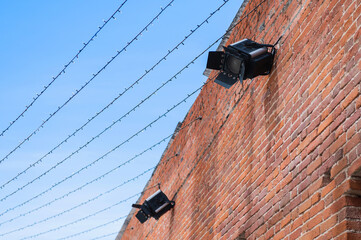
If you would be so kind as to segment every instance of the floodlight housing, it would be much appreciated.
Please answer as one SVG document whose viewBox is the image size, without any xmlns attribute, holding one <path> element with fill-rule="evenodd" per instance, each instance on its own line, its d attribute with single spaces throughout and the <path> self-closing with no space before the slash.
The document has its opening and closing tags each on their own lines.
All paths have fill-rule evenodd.
<svg viewBox="0 0 361 240">
<path fill-rule="evenodd" d="M 133 204 L 132 207 L 140 209 L 136 215 L 136 217 L 142 224 L 146 221 L 151 217 L 155 218 L 157 220 L 168 211 L 174 207 L 175 203 L 174 201 L 170 201 L 166 195 L 160 190 L 159 190 L 146 199 L 142 205 L 137 204 Z"/>
<path fill-rule="evenodd" d="M 270 74 L 275 53 L 274 45 L 264 44 L 260 44 L 248 39 L 244 39 L 232 44 L 227 47 L 224 47 L 224 51 L 213 51 L 209 52 L 207 64 L 207 68 L 220 71 L 215 80 L 215 82 L 227 88 L 229 88 L 238 81 L 242 81 L 248 78 L 253 78 L 260 75 L 266 75 Z"/>
</svg>

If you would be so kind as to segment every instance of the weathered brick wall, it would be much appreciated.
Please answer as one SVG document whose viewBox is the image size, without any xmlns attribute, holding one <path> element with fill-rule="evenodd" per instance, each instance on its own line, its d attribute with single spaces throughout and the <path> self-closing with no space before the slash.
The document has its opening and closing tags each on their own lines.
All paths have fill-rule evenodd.
<svg viewBox="0 0 361 240">
<path fill-rule="evenodd" d="M 148 185 L 153 185 L 161 182 L 162 190 L 176 202 L 175 208 L 157 220 L 151 219 L 142 225 L 133 216 L 122 235 L 122 239 L 327 239 L 361 239 L 361 59 L 361 0 L 355 0 L 292 0 L 286 1 L 266 0 L 233 31 L 228 44 L 246 38 L 265 43 L 273 43 L 282 35 L 272 74 L 245 81 L 243 86 L 239 83 L 227 90 L 213 83 L 206 84 L 184 121 L 182 127 L 202 115 L 202 120 L 195 121 L 177 133 L 165 153 Z M 245 7 L 243 16 L 260 4 L 261 0 L 250 0 Z M 144 194 L 141 203 L 150 194 Z"/>
</svg>

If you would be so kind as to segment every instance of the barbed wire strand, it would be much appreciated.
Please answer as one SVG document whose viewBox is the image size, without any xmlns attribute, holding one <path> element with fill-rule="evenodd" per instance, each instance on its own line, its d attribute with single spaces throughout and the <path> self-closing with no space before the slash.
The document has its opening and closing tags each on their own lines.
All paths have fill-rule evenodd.
<svg viewBox="0 0 361 240">
<path fill-rule="evenodd" d="M 9 197 L 22 190 L 27 186 L 44 176 L 52 170 L 56 168 L 70 158 L 86 147 L 92 142 L 123 119 L 129 115 L 139 107 L 145 102 L 153 96 L 160 90 L 169 83 L 178 78 L 176 77 L 187 69 L 205 53 L 220 40 L 224 37 L 222 36 L 210 45 L 186 65 L 174 75 L 155 90 L 134 107 L 121 117 L 110 125 L 97 135 L 93 137 L 85 144 L 80 147 L 72 153 L 67 157 L 53 166 L 42 174 L 11 193 L 0 199 L 0 203 Z M 147 125 L 142 131 L 144 131 L 154 123 L 150 123 L 148 127 Z M 186 100 L 184 100 L 179 103 L 170 109 L 173 109 L 180 104 Z M 158 119 L 153 122 L 155 122 L 167 114 L 167 113 L 161 115 Z M 203 87 L 203 85 L 191 94 L 192 95 Z M 131 138 L 137 136 L 140 132 L 132 136 Z M 127 142 L 131 139 L 129 139 L 125 142 Z M 189 99 L 189 94 L 188 97 Z"/>
<path fill-rule="evenodd" d="M 48 206 L 53 203 L 70 195 L 97 181 L 98 181 L 108 175 L 112 172 L 131 162 L 137 158 L 141 156 L 147 152 L 152 150 L 159 145 L 164 142 L 169 138 L 173 136 L 173 134 L 170 134 L 170 135 L 164 138 L 150 147 L 121 164 L 102 175 L 92 180 L 73 190 L 61 196 L 37 209 L 35 209 L 37 210 L 43 207 Z M 16 207 L 9 208 L 5 211 L 0 214 L 0 216 L 2 216 L 10 211 L 12 211 L 28 203 L 44 194 L 45 194 L 46 191 L 45 191 L 40 194 L 39 194 L 24 202 L 15 206 Z M 188 124 L 180 129 L 180 130 L 185 128 L 189 126 L 192 123 L 197 120 L 201 119 L 198 117 Z M 33 212 L 36 210 L 31 211 Z"/>
<path fill-rule="evenodd" d="M 25 142 L 29 141 L 32 136 L 33 136 L 43 128 L 46 123 L 64 107 L 78 94 L 89 84 L 104 70 L 107 68 L 110 63 L 124 51 L 135 41 L 142 35 L 142 33 L 148 29 L 150 25 L 152 25 L 154 21 L 156 21 L 159 17 L 175 0 L 171 0 L 166 7 L 162 8 L 160 12 L 135 36 L 132 40 L 125 45 L 122 50 L 118 51 L 117 52 L 97 73 L 93 74 L 93 77 L 89 80 L 77 90 L 76 89 L 74 94 L 67 100 L 52 113 L 50 115 L 46 120 L 27 137 L 22 141 L 12 150 L 5 156 L 0 160 L 0 164 L 6 160 L 12 154 L 22 146 Z"/>
<path fill-rule="evenodd" d="M 121 217 L 120 217 L 108 222 L 94 227 L 77 233 L 75 234 L 69 235 L 65 237 L 57 239 L 58 240 L 64 240 L 72 238 L 77 236 L 82 235 L 89 232 L 93 231 L 99 228 L 104 227 L 111 224 L 119 221 L 126 218 L 128 216 L 126 215 Z"/>
<path fill-rule="evenodd" d="M 38 234 L 26 237 L 21 238 L 20 240 L 22 240 L 34 238 L 45 234 L 51 232 L 59 230 L 67 226 L 69 226 L 73 224 L 75 224 L 75 222 L 72 222 L 65 225 L 60 226 L 56 228 L 51 229 L 45 232 L 38 233 Z M 98 227 L 91 229 L 93 230 L 100 227 L 105 226 L 112 223 L 120 220 L 125 218 L 125 216 L 123 216 L 105 224 L 99 225 Z M 84 230 L 84 233 L 89 232 L 91 230 L 87 230 L 86 232 Z M 80 219 L 76 220 L 78 221 L 78 222 L 83 220 Z M 81 235 L 78 233 L 77 235 L 73 235 L 76 236 Z"/>
<path fill-rule="evenodd" d="M 96 212 L 85 217 L 76 220 L 69 223 L 52 229 L 38 234 L 34 235 L 31 237 L 23 238 L 25 239 L 30 238 L 37 237 L 46 233 L 52 232 L 74 224 L 78 222 L 83 221 L 89 218 L 97 215 L 112 208 L 128 201 L 133 198 L 142 194 L 146 191 L 150 189 L 158 186 L 158 184 L 157 184 L 131 196 L 119 201 L 116 203 Z M 24 227 L 20 228 L 1 234 L 0 233 L 0 237 L 8 235 L 12 233 L 18 232 L 28 228 L 47 221 L 49 220 L 60 216 L 67 212 L 69 212 L 82 205 L 78 205 L 75 207 L 67 210 L 60 213 L 47 218 L 40 221 L 35 222 Z M 127 181 L 125 181 L 123 185 L 132 181 L 134 181 L 139 178 L 139 176 L 143 175 L 146 173 L 150 171 L 155 168 L 150 168 L 141 174 Z"/>
<path fill-rule="evenodd" d="M 56 186 L 69 179 L 103 159 L 111 153 L 113 152 L 123 145 L 127 143 L 132 139 L 137 136 L 141 133 L 145 131 L 162 118 L 167 116 L 166 115 L 180 105 L 197 92 L 203 87 L 203 85 L 191 93 L 187 95 L 187 97 L 182 100 L 169 109 L 164 113 L 147 125 L 127 139 L 91 163 L 77 171 L 71 175 L 60 181 L 54 184 L 47 190 L 38 195 L 39 197 L 49 191 Z M 21 187 L 17 188 L 16 190 L 8 194 L 4 197 L 0 199 L 0 203 L 4 201 L 15 194 L 43 177 L 76 154 L 84 148 L 88 146 L 93 140 L 97 138 L 113 126 L 118 122 L 119 122 L 133 111 L 134 111 L 146 100 L 142 100 L 139 104 L 134 107 L 120 118 L 105 129 L 86 143 L 80 147 L 75 151 L 40 175 L 27 183 Z M 163 87 L 165 86 L 165 82 L 164 84 L 146 98 L 144 99 L 148 99 Z"/>
<path fill-rule="evenodd" d="M 66 224 L 59 226 L 43 232 L 37 234 L 22 238 L 21 240 L 23 240 L 33 238 L 52 232 L 57 231 L 63 228 L 70 226 L 87 219 L 109 210 L 121 204 L 126 202 L 135 197 L 141 195 L 146 191 L 159 186 L 159 183 L 155 185 L 150 187 L 143 190 L 143 191 L 133 195 L 127 198 L 107 207 L 103 209 L 97 211 L 84 217 L 78 219 Z M 10 232 L 0 235 L 1 236 L 7 235 L 14 232 L 17 232 L 24 229 L 28 227 L 28 226 L 25 227 L 19 230 L 14 230 Z M 149 172 L 149 171 L 154 169 L 156 167 L 153 167 L 149 169 L 144 172 Z M 32 226 L 37 224 L 37 223 L 32 225 Z"/>
<path fill-rule="evenodd" d="M 85 220 L 91 217 L 95 216 L 112 208 L 126 202 L 135 197 L 140 195 L 140 193 L 138 193 L 136 194 L 131 196 L 114 204 L 87 216 L 76 220 L 71 222 L 43 232 L 30 236 L 22 238 L 23 239 L 28 239 L 37 237 L 51 232 L 56 231 L 69 226 Z M 12 233 L 18 232 L 25 229 L 36 225 L 42 222 L 40 221 L 39 221 L 21 228 L 4 233 L 0 235 L 1 237 L 4 236 L 8 235 Z"/>
<path fill-rule="evenodd" d="M 120 184 L 112 188 L 111 189 L 99 194 L 98 195 L 70 208 L 52 216 L 39 221 L 33 223 L 26 226 L 1 235 L 0 236 L 18 231 L 20 231 L 26 228 L 42 223 L 70 212 L 78 208 L 96 200 L 103 196 L 108 194 L 131 182 L 138 180 L 138 179 L 156 168 L 156 166 L 146 170 L 140 174 L 132 178 L 127 180 Z M 0 226 L 13 221 L 21 217 L 23 217 L 29 214 L 39 210 L 54 203 L 54 199 L 53 201 L 46 203 L 41 206 L 27 212 L 19 215 L 13 218 L 0 223 Z M 175 154 L 175 155 L 167 159 L 167 161 L 168 161 L 178 155 L 179 154 Z M 144 190 L 143 191 L 143 192 L 147 190 L 148 188 Z"/>
<path fill-rule="evenodd" d="M 83 43 L 83 46 L 71 60 L 65 65 L 64 66 L 62 70 L 54 77 L 52 79 L 48 84 L 44 86 L 40 93 L 36 93 L 36 95 L 33 99 L 31 103 L 27 105 L 23 111 L 11 122 L 10 123 L 8 127 L 7 127 L 1 132 L 0 137 L 4 135 L 4 133 L 10 129 L 10 127 L 22 117 L 24 117 L 24 115 L 28 110 L 37 100 L 60 76 L 64 73 L 69 66 L 70 65 L 74 62 L 88 45 L 97 37 L 99 33 L 108 23 L 110 21 L 115 18 L 116 14 L 121 12 L 120 10 L 125 4 L 128 0 L 125 0 L 107 20 L 103 20 L 103 23 L 104 22 L 102 26 L 98 27 L 98 29 L 95 33 L 88 41 Z"/>
<path fill-rule="evenodd" d="M 222 4 L 214 11 L 203 21 L 199 24 L 194 29 L 190 30 L 190 34 L 186 35 L 183 40 L 176 45 L 172 50 L 168 50 L 167 54 L 160 59 L 157 63 L 153 65 L 150 69 L 146 70 L 144 74 L 128 87 L 99 112 L 98 112 L 80 127 L 67 137 L 61 142 L 49 151 L 43 156 L 35 162 L 29 165 L 26 169 L 19 173 L 17 175 L 0 186 L 0 189 L 3 189 L 7 185 L 25 173 L 30 169 L 43 161 L 44 158 L 51 154 L 62 145 L 68 141 L 71 137 L 75 136 L 78 132 L 82 130 L 92 121 L 107 109 L 129 90 L 141 81 L 147 74 L 153 70 L 162 62 L 172 53 L 176 50 L 178 50 L 181 45 L 184 45 L 184 42 L 203 25 L 208 22 L 211 17 L 216 13 L 221 10 L 221 8 L 230 0 L 225 0 L 223 4 Z"/>
<path fill-rule="evenodd" d="M 91 240 L 96 240 L 108 237 L 118 234 L 118 231 L 115 232 L 103 235 L 90 239 Z"/>
<path fill-rule="evenodd" d="M 225 34 L 224 34 L 220 37 L 205 50 L 199 55 L 195 58 L 196 59 L 200 57 L 203 54 L 215 44 L 225 36 L 231 31 L 241 22 L 253 12 L 263 3 L 266 1 L 264 0 L 249 12 L 242 18 L 233 26 L 227 30 Z M 17 208 L 24 205 L 25 204 L 29 202 L 34 199 L 30 199 L 12 208 L 7 209 L 6 211 L 0 214 L 0 216 L 4 215 L 4 214 Z M 189 64 L 194 63 L 194 59 L 192 62 L 184 67 L 181 71 L 186 68 L 188 68 L 188 65 L 191 65 Z M 176 76 L 179 72 L 175 75 Z"/>
<path fill-rule="evenodd" d="M 121 187 L 131 182 L 136 180 L 152 170 L 153 169 L 149 169 L 133 178 L 126 181 L 115 187 L 92 198 L 62 212 L 53 216 L 48 218 L 47 220 L 49 220 L 52 218 L 63 215 L 64 214 L 76 209 L 89 203 L 94 201 L 107 194 L 112 192 Z M 49 206 L 53 203 L 65 197 L 66 195 L 63 195 L 64 197 L 60 197 L 53 200 L 49 202 L 31 210 L 25 213 L 19 215 L 13 218 L 0 223 L 0 226 L 13 221 L 21 217 L 22 217 L 26 216 L 43 208 Z M 43 221 L 39 221 L 39 223 L 44 221 L 42 220 Z"/>
</svg>

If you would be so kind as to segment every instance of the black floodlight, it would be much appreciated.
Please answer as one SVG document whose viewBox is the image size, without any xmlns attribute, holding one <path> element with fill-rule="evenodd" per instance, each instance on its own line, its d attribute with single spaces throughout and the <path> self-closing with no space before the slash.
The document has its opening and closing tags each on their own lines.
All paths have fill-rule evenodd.
<svg viewBox="0 0 361 240">
<path fill-rule="evenodd" d="M 215 51 L 209 52 L 207 64 L 207 69 L 220 70 L 215 82 L 227 88 L 229 88 L 239 80 L 242 81 L 248 78 L 253 78 L 260 75 L 266 75 L 270 74 L 275 53 L 274 45 L 264 44 L 260 44 L 248 39 L 245 39 L 232 44 L 227 47 L 224 47 L 224 51 Z"/>
<path fill-rule="evenodd" d="M 148 220 L 148 218 L 152 217 L 158 220 L 161 216 L 174 207 L 175 203 L 174 201 L 170 201 L 164 193 L 160 190 L 158 190 L 158 191 L 148 198 L 145 201 L 142 205 L 138 204 L 133 204 L 132 207 L 140 209 L 136 215 L 136 218 L 142 223 L 143 223 Z"/>
</svg>

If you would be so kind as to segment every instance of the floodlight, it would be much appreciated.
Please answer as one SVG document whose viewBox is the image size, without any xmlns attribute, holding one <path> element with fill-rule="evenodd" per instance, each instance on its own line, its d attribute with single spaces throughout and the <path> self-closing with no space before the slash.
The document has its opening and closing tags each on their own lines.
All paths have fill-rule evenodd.
<svg viewBox="0 0 361 240">
<path fill-rule="evenodd" d="M 136 218 L 142 223 L 143 223 L 148 220 L 148 218 L 152 217 L 158 220 L 161 216 L 174 207 L 175 203 L 174 201 L 170 201 L 166 195 L 160 190 L 159 190 L 146 199 L 142 205 L 138 204 L 133 204 L 132 207 L 140 209 L 136 215 Z"/>
<path fill-rule="evenodd" d="M 216 78 L 215 82 L 227 88 L 229 88 L 238 81 L 242 81 L 248 78 L 253 78 L 260 75 L 266 75 L 270 74 L 275 53 L 274 45 L 264 44 L 260 44 L 248 39 L 244 39 L 232 44 L 227 47 L 224 47 L 224 51 L 213 51 L 209 52 L 207 64 L 207 69 L 219 70 L 220 72 Z"/>
</svg>

